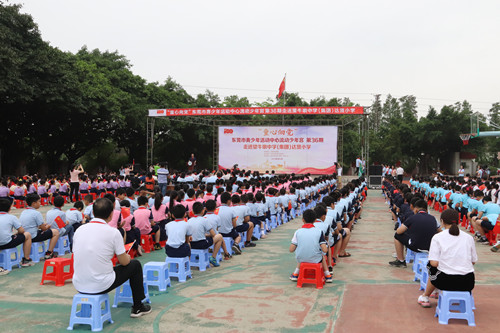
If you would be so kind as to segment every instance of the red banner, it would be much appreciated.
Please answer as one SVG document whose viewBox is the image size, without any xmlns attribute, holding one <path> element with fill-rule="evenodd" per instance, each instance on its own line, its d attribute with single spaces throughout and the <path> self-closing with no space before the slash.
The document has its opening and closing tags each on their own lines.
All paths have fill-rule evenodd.
<svg viewBox="0 0 500 333">
<path fill-rule="evenodd" d="M 149 117 L 181 116 L 206 116 L 229 115 L 284 115 L 288 114 L 327 115 L 336 115 L 355 114 L 360 115 L 364 114 L 364 107 L 268 107 L 266 108 L 253 107 L 249 108 L 198 108 L 176 109 L 149 109 Z"/>
</svg>

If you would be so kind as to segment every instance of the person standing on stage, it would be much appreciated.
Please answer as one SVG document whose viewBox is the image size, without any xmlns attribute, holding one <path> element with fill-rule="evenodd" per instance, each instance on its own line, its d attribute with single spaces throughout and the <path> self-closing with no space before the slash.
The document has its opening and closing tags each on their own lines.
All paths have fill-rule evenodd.
<svg viewBox="0 0 500 333">
<path fill-rule="evenodd" d="M 196 159 L 193 152 L 187 163 L 189 172 L 193 172 L 196 166 Z"/>
</svg>

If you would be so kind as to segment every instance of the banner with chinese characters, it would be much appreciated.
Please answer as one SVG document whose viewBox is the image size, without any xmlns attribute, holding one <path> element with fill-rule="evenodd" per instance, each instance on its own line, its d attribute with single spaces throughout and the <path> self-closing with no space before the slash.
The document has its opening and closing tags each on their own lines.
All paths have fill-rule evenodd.
<svg viewBox="0 0 500 333">
<path fill-rule="evenodd" d="M 198 116 L 221 115 L 276 115 L 297 114 L 320 115 L 333 115 L 356 114 L 360 115 L 364 114 L 364 107 L 270 107 L 264 108 L 255 107 L 251 108 L 197 108 L 175 109 L 149 109 L 149 117 L 181 116 Z"/>
<path fill-rule="evenodd" d="M 231 169 L 236 163 L 240 169 L 255 170 L 262 172 L 274 170 L 278 173 L 315 174 L 331 174 L 334 169 L 334 164 L 337 160 L 338 126 L 290 126 L 256 127 L 240 127 L 220 126 L 219 131 L 219 168 Z"/>
</svg>

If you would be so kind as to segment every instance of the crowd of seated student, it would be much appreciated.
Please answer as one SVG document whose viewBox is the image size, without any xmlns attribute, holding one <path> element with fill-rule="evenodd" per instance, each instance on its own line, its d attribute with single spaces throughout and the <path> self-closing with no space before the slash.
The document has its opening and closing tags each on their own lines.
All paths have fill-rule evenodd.
<svg viewBox="0 0 500 333">
<path fill-rule="evenodd" d="M 423 307 L 430 307 L 429 297 L 437 298 L 437 290 L 456 291 L 471 291 L 474 287 L 475 279 L 473 266 L 477 260 L 477 256 L 473 237 L 458 228 L 463 216 L 473 224 L 479 231 L 476 235 L 479 242 L 484 243 L 484 229 L 491 230 L 490 220 L 496 220 L 500 211 L 498 204 L 492 204 L 490 195 L 497 195 L 498 186 L 480 179 L 473 179 L 469 177 L 442 177 L 438 175 L 433 179 L 419 177 L 410 179 L 410 187 L 397 181 L 391 177 L 385 177 L 383 184 L 383 191 L 390 204 L 391 213 L 394 220 L 398 220 L 395 238 L 397 259 L 389 264 L 393 266 L 406 267 L 404 259 L 404 246 L 415 252 L 429 252 L 427 268 L 429 276 L 426 290 L 418 298 L 418 303 Z M 442 212 L 439 222 L 426 212 L 428 205 Z M 462 253 L 458 257 L 455 253 Z M 409 204 L 409 209 L 404 207 Z"/>
<path fill-rule="evenodd" d="M 290 252 L 295 252 L 297 262 L 297 266 L 289 278 L 293 281 L 298 281 L 301 263 L 321 263 L 325 277 L 325 282 L 331 283 L 333 267 L 331 263 L 337 264 L 338 259 L 351 256 L 346 250 L 354 225 L 361 217 L 362 203 L 366 195 L 366 184 L 362 177 L 349 183 L 338 191 L 334 183 L 328 184 L 317 193 L 310 198 L 306 198 L 303 202 L 306 207 L 314 207 L 304 211 L 302 216 L 303 226 L 295 232 L 290 245 Z M 334 248 L 333 255 L 331 250 L 332 246 Z"/>
<path fill-rule="evenodd" d="M 474 236 L 477 242 L 487 245 L 491 243 L 486 236 L 487 233 L 492 232 L 496 224 L 500 214 L 499 183 L 494 180 L 489 181 L 483 178 L 473 178 L 468 175 L 464 177 L 436 177 L 432 179 L 419 177 L 411 180 L 411 184 L 414 191 L 420 193 L 436 208 L 441 211 L 447 208 L 455 209 L 459 214 L 462 223 L 469 230 L 474 230 Z M 490 249 L 495 253 L 500 247 L 500 241 L 498 238 L 497 241 Z"/>
</svg>

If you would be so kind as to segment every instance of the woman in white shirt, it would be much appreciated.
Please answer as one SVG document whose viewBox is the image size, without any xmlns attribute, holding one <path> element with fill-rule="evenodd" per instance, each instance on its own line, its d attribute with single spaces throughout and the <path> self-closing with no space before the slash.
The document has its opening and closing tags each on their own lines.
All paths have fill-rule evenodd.
<svg viewBox="0 0 500 333">
<path fill-rule="evenodd" d="M 429 273 L 429 280 L 425 291 L 423 295 L 419 296 L 418 303 L 423 307 L 430 307 L 429 297 L 436 288 L 441 290 L 454 291 L 470 291 L 474 288 L 475 280 L 473 265 L 477 262 L 477 255 L 475 247 L 474 239 L 468 234 L 459 230 L 458 226 L 459 218 L 458 212 L 452 209 L 447 209 L 441 215 L 441 225 L 445 230 L 433 236 L 430 247 L 429 254 L 429 262 L 427 266 Z"/>
</svg>

